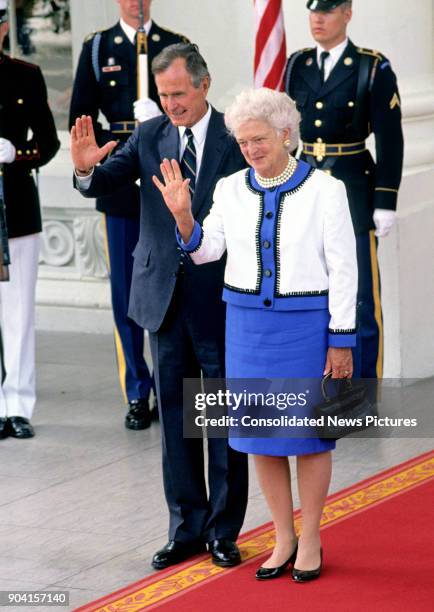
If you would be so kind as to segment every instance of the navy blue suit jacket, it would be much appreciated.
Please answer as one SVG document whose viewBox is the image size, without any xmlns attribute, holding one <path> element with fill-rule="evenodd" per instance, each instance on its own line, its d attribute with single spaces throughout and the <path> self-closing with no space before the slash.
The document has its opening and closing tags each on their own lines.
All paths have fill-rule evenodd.
<svg viewBox="0 0 434 612">
<path fill-rule="evenodd" d="M 129 182 L 141 179 L 140 237 L 134 253 L 134 265 L 129 310 L 129 316 L 140 325 L 152 332 L 158 332 L 170 304 L 178 275 L 181 253 L 176 240 L 174 218 L 167 208 L 159 191 L 151 180 L 153 173 L 161 178 L 160 165 L 163 158 L 179 158 L 179 133 L 166 116 L 161 116 L 143 123 L 138 127 L 121 150 L 95 169 L 90 188 L 82 193 L 87 197 L 95 197 L 113 193 Z M 247 166 L 235 140 L 227 132 L 222 115 L 213 108 L 207 132 L 201 166 L 192 205 L 194 218 L 201 223 L 210 210 L 216 181 Z M 197 266 L 187 259 L 184 266 L 189 288 L 193 296 L 195 316 L 210 317 L 221 300 L 225 262 L 223 257 L 221 261 Z"/>
</svg>

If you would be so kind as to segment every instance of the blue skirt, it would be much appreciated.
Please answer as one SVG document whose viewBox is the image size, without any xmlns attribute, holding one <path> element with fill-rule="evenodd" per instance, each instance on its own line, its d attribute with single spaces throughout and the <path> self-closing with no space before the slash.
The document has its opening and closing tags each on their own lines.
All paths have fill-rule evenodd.
<svg viewBox="0 0 434 612">
<path fill-rule="evenodd" d="M 269 378 L 321 378 L 324 370 L 328 345 L 328 328 L 330 317 L 328 310 L 273 311 L 237 306 L 227 303 L 226 336 L 226 375 L 228 379 Z M 302 455 L 328 451 L 335 448 L 335 441 L 317 438 L 273 437 L 268 438 L 238 437 L 229 433 L 229 444 L 235 450 L 246 453 L 277 456 Z"/>
</svg>

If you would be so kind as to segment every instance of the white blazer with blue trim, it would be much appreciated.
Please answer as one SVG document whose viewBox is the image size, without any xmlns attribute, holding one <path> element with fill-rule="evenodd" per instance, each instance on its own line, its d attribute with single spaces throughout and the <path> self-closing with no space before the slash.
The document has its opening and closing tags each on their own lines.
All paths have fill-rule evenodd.
<svg viewBox="0 0 434 612">
<path fill-rule="evenodd" d="M 264 273 L 270 273 L 262 264 L 261 226 L 264 221 L 264 192 L 254 188 L 250 180 L 249 171 L 243 170 L 220 180 L 216 185 L 212 207 L 202 226 L 196 225 L 189 243 L 183 246 L 196 265 L 217 260 L 227 251 L 224 297 L 225 301 L 249 306 L 282 310 L 328 308 L 331 316 L 329 330 L 332 335 L 355 335 L 357 279 L 356 243 L 344 183 L 319 170 L 312 169 L 297 187 L 281 194 L 274 224 L 274 268 L 271 272 L 274 278 L 274 296 L 268 296 L 266 305 L 262 290 Z"/>
</svg>

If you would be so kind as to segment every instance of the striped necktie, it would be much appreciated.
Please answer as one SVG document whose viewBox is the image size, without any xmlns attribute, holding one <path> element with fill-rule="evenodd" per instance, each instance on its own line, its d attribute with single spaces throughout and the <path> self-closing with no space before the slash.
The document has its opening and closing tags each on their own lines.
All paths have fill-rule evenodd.
<svg viewBox="0 0 434 612">
<path fill-rule="evenodd" d="M 190 180 L 189 188 L 192 196 L 194 195 L 195 188 L 196 174 L 196 151 L 195 146 L 193 140 L 193 133 L 190 128 L 185 129 L 185 134 L 188 140 L 184 152 L 181 162 L 181 171 L 184 178 L 185 179 L 189 178 Z"/>
</svg>

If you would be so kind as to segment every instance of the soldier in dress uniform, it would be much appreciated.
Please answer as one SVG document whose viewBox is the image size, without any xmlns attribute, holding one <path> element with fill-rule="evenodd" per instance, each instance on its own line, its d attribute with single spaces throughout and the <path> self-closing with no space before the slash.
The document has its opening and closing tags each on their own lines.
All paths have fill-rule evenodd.
<svg viewBox="0 0 434 612">
<path fill-rule="evenodd" d="M 150 62 L 165 46 L 180 42 L 188 42 L 187 38 L 158 26 L 150 17 L 150 0 L 143 0 L 144 24 L 147 36 L 149 98 L 138 98 L 136 32 L 140 24 L 137 0 L 117 0 L 120 7 L 120 21 L 109 29 L 91 34 L 84 42 L 74 83 L 70 113 L 70 127 L 80 115 L 89 115 L 93 118 L 98 146 L 116 139 L 121 148 L 136 127 L 136 121 L 145 121 L 161 114 L 155 82 L 150 71 Z M 120 381 L 124 397 L 129 406 L 124 425 L 129 429 L 140 430 L 150 426 L 151 418 L 148 402 L 150 391 L 153 384 L 144 356 L 144 330 L 127 316 L 133 263 L 133 252 L 139 236 L 140 195 L 138 185 L 132 184 L 113 195 L 97 198 L 96 209 L 104 214 L 115 330 L 115 342 Z M 109 123 L 109 128 L 103 128 L 97 120 L 100 111 Z M 158 415 L 156 409 L 152 416 Z"/>
<path fill-rule="evenodd" d="M 0 164 L 3 169 L 0 183 L 3 191 L 10 250 L 9 282 L 0 283 L 0 321 L 3 338 L 6 378 L 0 392 L 0 437 L 12 436 L 18 438 L 31 438 L 35 433 L 30 422 L 36 401 L 35 386 L 35 335 L 34 328 L 35 306 L 35 295 L 39 250 L 39 234 L 42 229 L 38 192 L 31 171 L 44 165 L 53 158 L 60 146 L 57 136 L 54 120 L 47 101 L 47 91 L 43 76 L 38 66 L 9 57 L 2 53 L 3 42 L 8 30 L 7 9 L 5 0 L 0 0 Z"/>
<path fill-rule="evenodd" d="M 401 123 L 401 102 L 396 78 L 389 61 L 380 52 L 355 46 L 347 37 L 347 26 L 352 16 L 352 2 L 345 0 L 308 0 L 307 7 L 310 11 L 310 27 L 317 46 L 300 50 L 289 57 L 286 72 L 286 91 L 296 103 L 301 116 L 302 159 L 343 181 L 346 186 L 356 236 L 359 273 L 358 311 L 359 327 L 359 341 L 355 361 L 355 373 L 367 378 L 382 377 L 383 353 L 383 332 L 380 296 L 380 281 L 377 258 L 377 238 L 386 236 L 395 221 L 398 189 L 401 181 L 403 157 L 403 137 Z M 366 148 L 365 140 L 372 132 L 376 137 L 376 164 Z"/>
</svg>

